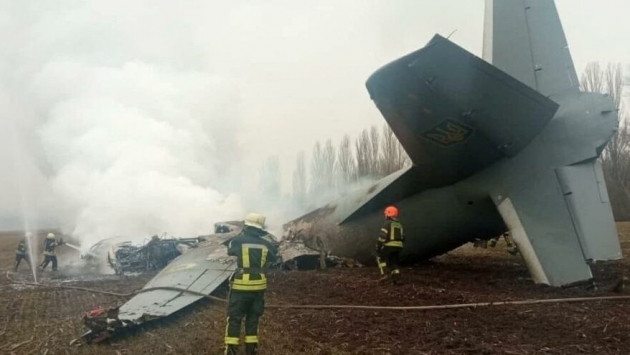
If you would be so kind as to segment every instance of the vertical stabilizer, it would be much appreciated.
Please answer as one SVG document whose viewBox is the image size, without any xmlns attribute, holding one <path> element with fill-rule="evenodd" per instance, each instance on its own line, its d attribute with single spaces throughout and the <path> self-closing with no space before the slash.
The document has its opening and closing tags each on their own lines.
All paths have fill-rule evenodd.
<svg viewBox="0 0 630 355">
<path fill-rule="evenodd" d="M 575 92 L 579 91 L 579 83 L 558 13 L 553 0 L 486 0 L 486 14 L 484 30 L 484 39 L 483 58 L 500 69 L 548 97 L 569 91 Z"/>
</svg>

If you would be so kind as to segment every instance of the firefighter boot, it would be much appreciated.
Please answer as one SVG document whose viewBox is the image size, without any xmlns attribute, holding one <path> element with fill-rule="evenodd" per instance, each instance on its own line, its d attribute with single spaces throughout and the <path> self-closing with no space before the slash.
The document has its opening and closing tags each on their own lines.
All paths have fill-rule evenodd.
<svg viewBox="0 0 630 355">
<path fill-rule="evenodd" d="M 398 269 L 394 269 L 391 273 L 391 279 L 393 284 L 395 285 L 399 285 L 400 283 L 400 270 Z"/>
<path fill-rule="evenodd" d="M 246 355 L 258 355 L 258 344 L 256 343 L 247 343 L 246 346 Z"/>
<path fill-rule="evenodd" d="M 238 353 L 238 346 L 236 345 L 226 345 L 225 355 L 237 355 Z"/>
</svg>

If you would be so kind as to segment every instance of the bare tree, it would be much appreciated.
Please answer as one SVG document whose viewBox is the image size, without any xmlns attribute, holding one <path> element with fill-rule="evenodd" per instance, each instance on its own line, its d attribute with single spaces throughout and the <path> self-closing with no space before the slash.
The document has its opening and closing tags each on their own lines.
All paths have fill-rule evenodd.
<svg viewBox="0 0 630 355">
<path fill-rule="evenodd" d="M 390 126 L 384 123 L 382 130 L 381 156 L 380 159 L 381 175 L 386 176 L 401 169 L 407 165 L 409 161 L 408 157 L 402 146 L 394 134 Z"/>
<path fill-rule="evenodd" d="M 621 64 L 609 64 L 604 71 L 598 63 L 593 62 L 588 64 L 582 77 L 582 87 L 585 91 L 605 93 L 610 95 L 619 110 L 620 128 L 605 148 L 601 159 L 605 177 L 609 192 L 614 214 L 617 220 L 630 220 L 630 128 L 627 121 L 627 113 L 622 104 L 623 81 L 623 72 Z"/>
<path fill-rule="evenodd" d="M 352 152 L 350 144 L 350 137 L 346 134 L 343 138 L 340 144 L 338 151 L 337 165 L 338 167 L 337 171 L 338 181 L 340 185 L 345 185 L 349 183 L 355 179 L 355 161 Z"/>
<path fill-rule="evenodd" d="M 605 92 L 609 94 L 612 98 L 617 108 L 621 108 L 622 104 L 622 94 L 624 82 L 622 67 L 620 63 L 609 63 L 606 69 L 604 76 L 604 82 L 603 87 Z"/>
<path fill-rule="evenodd" d="M 297 156 L 295 172 L 293 174 L 293 196 L 295 200 L 299 207 L 305 207 L 307 190 L 305 153 L 304 151 L 300 151 Z"/>
<path fill-rule="evenodd" d="M 588 92 L 602 92 L 604 85 L 604 74 L 600 67 L 600 64 L 597 62 L 591 62 L 587 64 L 581 78 L 581 82 L 582 90 Z"/>
<path fill-rule="evenodd" d="M 311 163 L 311 168 L 310 172 L 311 178 L 310 191 L 311 195 L 316 195 L 320 194 L 323 190 L 325 185 L 324 173 L 325 167 L 323 150 L 320 142 L 318 141 L 315 145 L 313 149 Z"/>
<path fill-rule="evenodd" d="M 370 146 L 370 142 L 369 135 L 367 130 L 363 130 L 359 137 L 355 142 L 356 160 L 356 172 L 357 178 L 365 178 L 369 176 L 371 171 L 370 168 L 370 162 L 371 164 L 370 155 L 371 151 Z"/>
<path fill-rule="evenodd" d="M 395 164 L 396 146 L 395 138 L 393 132 L 390 127 L 384 123 L 382 131 L 382 145 L 381 164 L 382 174 L 387 175 L 393 172 L 395 168 L 394 165 Z"/>
<path fill-rule="evenodd" d="M 323 151 L 322 160 L 323 168 L 322 166 L 323 174 L 323 178 L 325 185 L 326 189 L 332 189 L 335 187 L 334 180 L 336 162 L 336 158 L 335 149 L 330 139 L 326 141 L 325 147 Z"/>
<path fill-rule="evenodd" d="M 620 110 L 619 116 L 621 124 L 618 133 L 614 135 L 605 149 L 602 159 L 605 166 L 615 179 L 625 184 L 625 171 L 628 168 L 624 166 L 625 156 L 629 154 L 628 150 L 630 147 L 630 141 L 628 141 L 628 129 L 627 125 L 624 121 L 625 111 L 621 104 L 622 102 L 623 78 L 622 65 L 610 63 L 605 70 L 601 70 L 599 74 L 590 74 L 595 77 L 599 76 L 604 79 L 599 92 L 605 92 L 612 98 L 616 106 Z M 599 65 L 592 66 L 599 68 Z"/>
<path fill-rule="evenodd" d="M 267 196 L 272 197 L 276 197 L 280 196 L 280 172 L 279 159 L 276 155 L 271 157 L 267 158 L 263 164 L 260 177 L 261 179 L 260 185 L 263 193 Z"/>
<path fill-rule="evenodd" d="M 381 171 L 379 155 L 380 149 L 380 137 L 376 126 L 372 126 L 370 130 L 370 145 L 369 156 L 370 176 L 375 178 L 379 178 L 383 176 Z"/>
</svg>

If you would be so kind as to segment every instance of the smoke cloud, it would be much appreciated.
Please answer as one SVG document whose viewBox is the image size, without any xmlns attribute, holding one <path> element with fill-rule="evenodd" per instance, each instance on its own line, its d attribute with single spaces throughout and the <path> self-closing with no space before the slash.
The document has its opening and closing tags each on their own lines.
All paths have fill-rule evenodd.
<svg viewBox="0 0 630 355">
<path fill-rule="evenodd" d="M 481 52 L 483 2 L 387 1 L 321 1 L 308 3 L 280 0 L 257 4 L 252 2 L 146 1 L 67 1 L 55 3 L 0 0 L 0 153 L 0 228 L 15 228 L 15 220 L 26 216 L 31 228 L 61 226 L 64 232 L 80 237 L 84 248 L 102 238 L 120 235 L 138 238 L 165 232 L 179 237 L 211 232 L 213 222 L 241 218 L 249 209 L 265 213 L 275 233 L 282 223 L 302 212 L 284 197 L 278 201 L 261 195 L 258 178 L 261 162 L 270 155 L 280 156 L 282 191 L 289 191 L 295 153 L 310 149 L 316 141 L 339 141 L 344 134 L 355 135 L 366 127 L 384 122 L 363 87 L 368 76 L 380 66 L 425 44 L 436 32 L 446 35 L 458 29 L 451 39 L 475 53 Z M 590 22 L 575 18 L 581 33 L 595 32 L 583 27 Z M 568 28 L 572 50 L 578 47 Z M 571 15 L 561 7 L 563 21 Z M 630 32 L 607 30 L 621 35 Z M 574 55 L 583 64 L 584 56 Z"/>
<path fill-rule="evenodd" d="M 41 214 L 53 215 L 64 232 L 77 237 L 85 248 L 102 239 L 121 235 L 139 241 L 152 234 L 168 233 L 179 237 L 209 233 L 215 221 L 242 218 L 244 210 L 240 196 L 230 192 L 239 189 L 231 177 L 237 174 L 240 145 L 236 134 L 240 128 L 240 84 L 227 75 L 217 74 L 203 65 L 207 57 L 194 42 L 195 32 L 189 32 L 175 24 L 163 26 L 159 19 L 178 14 L 175 8 L 143 6 L 139 3 L 131 5 L 70 2 L 67 11 L 14 5 L 15 21 L 2 21 L 5 27 L 25 36 L 5 50 L 6 60 L 2 68 L 4 97 L 10 97 L 2 107 L 5 114 L 11 109 L 18 112 L 5 123 L 20 137 L 12 145 L 15 180 L 21 183 L 24 176 L 38 176 L 45 184 L 36 196 L 29 193 L 26 199 L 32 202 L 46 200 L 41 207 L 27 202 L 22 212 L 28 228 L 37 228 L 33 221 Z M 179 13 L 180 18 L 198 19 L 188 10 Z M 34 184 L 28 182 L 20 194 L 22 199 Z"/>
<path fill-rule="evenodd" d="M 142 63 L 127 63 L 116 69 L 69 62 L 55 62 L 47 65 L 36 80 L 42 101 L 53 100 L 48 118 L 38 131 L 45 153 L 54 174 L 51 179 L 53 191 L 59 202 L 58 209 L 65 227 L 87 244 L 116 235 L 145 236 L 149 233 L 169 232 L 187 236 L 209 232 L 213 221 L 231 218 L 241 218 L 242 209 L 239 197 L 218 192 L 223 175 L 220 167 L 227 165 L 219 151 L 226 148 L 225 130 L 217 129 L 218 122 L 232 122 L 232 132 L 238 127 L 239 118 L 232 108 L 237 100 L 228 82 L 204 73 L 175 71 Z M 64 83 L 63 87 L 51 90 L 57 83 Z"/>
</svg>

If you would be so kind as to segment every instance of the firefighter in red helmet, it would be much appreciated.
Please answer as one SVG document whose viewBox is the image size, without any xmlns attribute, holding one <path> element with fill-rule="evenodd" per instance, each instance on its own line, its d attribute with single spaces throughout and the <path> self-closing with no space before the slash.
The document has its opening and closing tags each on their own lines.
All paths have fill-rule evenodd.
<svg viewBox="0 0 630 355">
<path fill-rule="evenodd" d="M 400 271 L 398 265 L 399 255 L 402 250 L 404 241 L 404 232 L 402 224 L 398 220 L 398 209 L 393 206 L 389 206 L 384 209 L 385 222 L 381 229 L 376 248 L 378 265 L 383 275 L 385 268 L 389 270 L 392 282 L 395 284 L 399 283 Z"/>
</svg>

